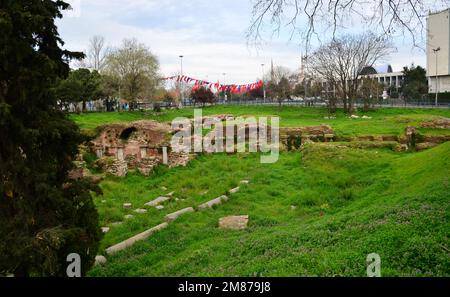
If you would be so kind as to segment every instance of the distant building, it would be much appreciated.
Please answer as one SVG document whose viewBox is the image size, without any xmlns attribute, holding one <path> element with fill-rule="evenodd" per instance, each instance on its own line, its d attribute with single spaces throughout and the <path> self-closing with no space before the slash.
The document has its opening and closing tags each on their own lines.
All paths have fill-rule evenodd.
<svg viewBox="0 0 450 297">
<path fill-rule="evenodd" d="M 439 93 L 450 92 L 450 9 L 446 9 L 446 10 L 430 14 L 427 19 L 427 75 L 429 79 L 429 92 L 434 93 L 438 91 Z"/>
<path fill-rule="evenodd" d="M 384 85 L 384 89 L 379 91 L 381 91 L 380 95 L 385 99 L 389 98 L 388 92 L 393 86 L 396 90 L 398 92 L 402 85 L 404 80 L 404 76 L 403 72 L 393 72 L 392 66 L 388 64 L 384 65 L 374 66 L 367 66 L 362 69 L 359 74 L 359 78 L 362 82 L 362 78 L 369 78 L 377 80 L 379 83 Z M 328 86 L 328 83 L 326 81 L 322 81 L 322 86 L 328 94 L 337 92 L 333 86 Z"/>
<path fill-rule="evenodd" d="M 386 90 L 390 88 L 390 87 L 394 87 L 398 90 L 401 86 L 403 82 L 404 78 L 403 72 L 393 72 L 392 65 L 382 65 L 380 66 L 368 66 L 362 69 L 360 73 L 361 76 L 376 79 L 380 83 L 385 85 Z"/>
</svg>

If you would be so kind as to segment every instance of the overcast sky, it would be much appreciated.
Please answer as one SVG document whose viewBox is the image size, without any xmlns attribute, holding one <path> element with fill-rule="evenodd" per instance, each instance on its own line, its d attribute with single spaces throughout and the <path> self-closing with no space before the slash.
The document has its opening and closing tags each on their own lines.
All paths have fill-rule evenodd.
<svg viewBox="0 0 450 297">
<path fill-rule="evenodd" d="M 170 0 L 65 0 L 73 4 L 74 10 L 57 22 L 60 34 L 65 42 L 65 48 L 78 51 L 86 50 L 90 38 L 94 35 L 101 35 L 105 37 L 107 44 L 113 47 L 119 46 L 123 38 L 135 38 L 146 44 L 159 59 L 163 75 L 169 76 L 180 70 L 180 62 L 179 55 L 184 55 L 184 74 L 196 78 L 214 82 L 223 79 L 222 73 L 226 73 L 226 83 L 244 84 L 252 82 L 261 77 L 261 64 L 265 63 L 269 67 L 272 58 L 275 65 L 284 66 L 294 70 L 299 68 L 301 51 L 298 40 L 289 41 L 289 28 L 276 37 L 266 38 L 260 49 L 247 45 L 246 32 L 250 24 L 252 7 L 251 0 L 192 0 L 188 1 Z M 414 49 L 408 37 L 398 37 L 395 41 L 398 52 L 390 57 L 388 61 L 396 71 L 400 71 L 402 67 L 414 63 L 422 66 L 426 66 L 426 55 L 420 50 Z"/>
</svg>

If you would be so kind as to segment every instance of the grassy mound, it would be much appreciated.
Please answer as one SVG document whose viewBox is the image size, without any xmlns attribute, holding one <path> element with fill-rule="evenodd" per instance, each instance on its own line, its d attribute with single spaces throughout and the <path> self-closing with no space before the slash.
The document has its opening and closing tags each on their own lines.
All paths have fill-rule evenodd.
<svg viewBox="0 0 450 297">
<path fill-rule="evenodd" d="M 108 265 L 96 267 L 90 272 L 91 276 L 312 276 L 366 276 L 366 255 L 375 252 L 381 256 L 382 275 L 433 276 L 449 275 L 450 267 L 448 230 L 450 229 L 449 210 L 450 142 L 434 148 L 420 153 L 395 153 L 387 149 L 359 149 L 312 146 L 301 152 L 282 153 L 276 164 L 260 164 L 258 154 L 218 155 L 202 156 L 184 168 L 177 168 L 169 171 L 161 168 L 151 179 L 135 174 L 122 179 L 109 178 L 101 184 L 106 196 L 96 198 L 103 225 L 121 219 L 124 214 L 131 212 L 122 208 L 122 202 L 132 202 L 135 209 L 160 195 L 173 191 L 180 200 L 169 202 L 163 211 L 152 210 L 112 228 L 103 241 L 103 248 L 160 223 L 166 213 L 188 206 L 195 206 L 218 196 L 238 185 L 240 180 L 249 178 L 250 184 L 241 186 L 241 191 L 232 195 L 227 203 L 209 211 L 186 214 L 162 231 L 128 249 L 108 258 Z M 249 228 L 242 231 L 221 230 L 217 227 L 219 218 L 230 215 L 249 215 Z"/>
</svg>

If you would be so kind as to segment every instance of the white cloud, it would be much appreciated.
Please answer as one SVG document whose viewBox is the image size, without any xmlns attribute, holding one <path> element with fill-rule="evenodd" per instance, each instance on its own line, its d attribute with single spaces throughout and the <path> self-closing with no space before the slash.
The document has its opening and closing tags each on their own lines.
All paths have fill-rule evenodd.
<svg viewBox="0 0 450 297">
<path fill-rule="evenodd" d="M 184 54 L 184 73 L 192 77 L 214 81 L 223 79 L 222 73 L 227 73 L 226 77 L 227 83 L 248 83 L 261 76 L 261 63 L 265 63 L 267 71 L 272 58 L 275 64 L 296 70 L 300 62 L 300 48 L 293 42 L 289 42 L 285 31 L 280 37 L 264 44 L 260 52 L 252 47 L 247 47 L 245 33 L 251 21 L 251 1 L 234 0 L 214 1 L 201 0 L 187 1 L 165 0 L 166 1 L 146 0 L 122 1 L 118 0 L 81 0 L 81 13 L 79 18 L 68 18 L 58 21 L 61 36 L 66 43 L 66 48 L 73 50 L 85 50 L 89 39 L 94 35 L 103 35 L 108 43 L 113 46 L 118 46 L 122 39 L 134 37 L 148 46 L 160 59 L 161 70 L 164 75 L 170 75 L 180 69 L 179 55 Z M 424 55 L 417 51 L 410 55 L 403 50 L 390 59 L 395 71 L 412 62 L 425 65 Z M 409 50 L 412 45 L 401 45 Z"/>
</svg>

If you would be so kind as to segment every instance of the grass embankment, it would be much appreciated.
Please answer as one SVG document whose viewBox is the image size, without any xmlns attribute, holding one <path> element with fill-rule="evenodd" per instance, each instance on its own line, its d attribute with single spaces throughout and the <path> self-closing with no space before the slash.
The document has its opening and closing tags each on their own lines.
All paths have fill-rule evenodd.
<svg viewBox="0 0 450 297">
<path fill-rule="evenodd" d="M 152 210 L 145 214 L 135 214 L 135 218 L 113 227 L 103 240 L 102 249 L 162 222 L 164 214 L 189 206 L 194 206 L 221 195 L 238 184 L 241 179 L 249 179 L 251 184 L 242 186 L 240 192 L 231 195 L 228 202 L 212 210 L 187 214 L 170 224 L 168 228 L 122 252 L 109 257 L 106 266 L 93 268 L 90 276 L 293 276 L 306 275 L 337 276 L 366 276 L 366 256 L 373 251 L 381 256 L 383 276 L 401 275 L 416 276 L 445 276 L 450 274 L 449 241 L 449 207 L 450 143 L 445 143 L 433 149 L 419 153 L 395 153 L 386 149 L 375 150 L 341 149 L 311 146 L 301 153 L 297 152 L 282 153 L 276 164 L 260 164 L 258 154 L 217 155 L 201 156 L 186 167 L 169 170 L 161 168 L 149 178 L 134 173 L 125 178 L 109 178 L 101 184 L 105 194 L 95 198 L 103 225 L 121 219 L 133 210 L 123 210 L 122 203 L 131 201 L 135 209 L 162 194 L 175 191 L 175 197 L 185 200 L 167 202 L 163 211 Z M 219 218 L 227 215 L 249 215 L 249 228 L 242 231 L 221 230 L 217 227 Z M 282 117 L 300 112 L 304 109 L 285 110 Z M 312 109 L 315 117 L 321 116 L 320 110 Z M 230 112 L 218 107 L 213 113 Z M 390 109 L 378 117 L 389 117 Z M 417 117 L 424 115 L 417 110 Z M 277 111 L 268 108 L 267 113 Z"/>
<path fill-rule="evenodd" d="M 438 117 L 445 117 L 450 118 L 450 109 L 420 109 L 382 108 L 367 112 L 355 112 L 358 116 L 367 115 L 373 119 L 350 119 L 340 109 L 336 115 L 336 119 L 324 119 L 328 114 L 326 108 L 313 108 L 284 106 L 281 109 L 276 106 L 211 106 L 203 109 L 203 115 L 224 114 L 231 114 L 235 116 L 244 116 L 248 115 L 259 116 L 279 116 L 281 127 L 290 127 L 326 124 L 331 125 L 339 136 L 374 135 L 400 135 L 404 133 L 404 129 L 409 125 L 417 126 L 420 122 L 434 119 Z M 70 116 L 83 130 L 91 131 L 101 125 L 119 122 L 126 122 L 145 119 L 151 119 L 163 122 L 169 122 L 177 117 L 193 117 L 193 109 L 187 108 L 188 109 L 175 110 L 169 111 L 161 115 L 155 116 L 149 112 L 97 113 L 90 113 Z M 436 134 L 449 133 L 440 130 L 428 129 L 421 129 L 421 132 L 427 134 Z"/>
</svg>

